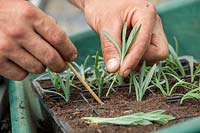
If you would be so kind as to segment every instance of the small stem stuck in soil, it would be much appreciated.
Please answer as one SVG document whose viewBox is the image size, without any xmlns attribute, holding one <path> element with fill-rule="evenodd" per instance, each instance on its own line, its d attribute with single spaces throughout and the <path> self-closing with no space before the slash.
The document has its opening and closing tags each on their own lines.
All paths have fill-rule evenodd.
<svg viewBox="0 0 200 133">
<path fill-rule="evenodd" d="M 80 94 L 81 96 L 91 108 L 93 112 L 94 112 L 96 116 L 100 116 L 99 115 L 97 112 L 89 102 L 85 96 L 81 93 Z"/>
<path fill-rule="evenodd" d="M 80 75 L 69 62 L 66 62 L 66 64 L 77 77 L 84 86 L 90 93 L 99 104 L 103 105 L 104 104 L 101 100 L 94 92 L 89 86 L 86 82 L 84 79 L 83 81 L 83 79 Z"/>
</svg>

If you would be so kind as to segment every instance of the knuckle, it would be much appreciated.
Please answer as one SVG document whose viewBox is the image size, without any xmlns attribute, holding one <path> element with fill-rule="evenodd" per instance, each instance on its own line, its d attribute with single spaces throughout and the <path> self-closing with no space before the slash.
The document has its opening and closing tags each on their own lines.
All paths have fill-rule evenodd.
<svg viewBox="0 0 200 133">
<path fill-rule="evenodd" d="M 49 52 L 49 54 L 47 56 L 46 61 L 46 65 L 50 67 L 52 66 L 57 62 L 58 56 L 56 53 L 57 52 Z"/>
<path fill-rule="evenodd" d="M 52 38 L 52 41 L 54 45 L 59 45 L 64 43 L 67 37 L 65 32 L 61 29 L 56 29 L 54 33 L 52 34 L 54 34 Z"/>
<path fill-rule="evenodd" d="M 156 19 L 158 23 L 158 24 L 162 26 L 162 22 L 161 18 L 157 15 L 156 14 Z"/>
<path fill-rule="evenodd" d="M 63 65 L 59 66 L 56 70 L 53 71 L 57 73 L 63 72 L 66 68 L 65 65 Z"/>
<path fill-rule="evenodd" d="M 45 67 L 41 64 L 39 65 L 38 65 L 34 68 L 33 73 L 39 74 L 45 71 Z"/>
<path fill-rule="evenodd" d="M 51 16 L 47 16 L 49 17 L 49 21 L 50 21 L 55 24 L 57 24 L 57 21 Z"/>
<path fill-rule="evenodd" d="M 150 35 L 146 34 L 144 34 L 141 38 L 140 43 L 141 41 L 141 46 L 139 46 L 143 49 L 150 41 Z"/>
<path fill-rule="evenodd" d="M 0 52 L 1 54 L 5 53 L 9 53 L 12 52 L 12 48 L 9 42 L 4 39 L 5 40 L 1 40 L 0 43 Z"/>
<path fill-rule="evenodd" d="M 78 56 L 77 52 L 75 52 L 72 50 L 67 50 L 69 51 L 64 54 L 66 55 L 63 55 L 64 60 L 69 61 L 74 61 Z"/>
<path fill-rule="evenodd" d="M 156 7 L 150 2 L 147 2 L 146 5 L 147 9 L 148 7 L 148 12 L 152 14 L 156 15 L 157 13 Z"/>
<path fill-rule="evenodd" d="M 159 56 L 160 60 L 165 60 L 168 56 L 169 52 L 168 54 L 168 50 L 162 49 L 159 51 Z"/>
<path fill-rule="evenodd" d="M 20 7 L 22 7 L 21 12 L 21 17 L 25 18 L 26 19 L 31 19 L 35 17 L 36 13 L 34 6 L 28 2 L 24 2 L 22 6 Z"/>
<path fill-rule="evenodd" d="M 28 72 L 27 72 L 23 71 L 25 72 L 20 72 L 16 75 L 13 76 L 13 80 L 14 79 L 19 81 L 22 80 L 26 78 L 28 74 Z"/>
<path fill-rule="evenodd" d="M 24 37 L 26 31 L 25 28 L 24 28 L 21 26 L 14 26 L 16 27 L 12 26 L 14 27 L 10 27 L 7 34 L 9 34 L 7 35 L 13 38 L 20 38 Z"/>
</svg>

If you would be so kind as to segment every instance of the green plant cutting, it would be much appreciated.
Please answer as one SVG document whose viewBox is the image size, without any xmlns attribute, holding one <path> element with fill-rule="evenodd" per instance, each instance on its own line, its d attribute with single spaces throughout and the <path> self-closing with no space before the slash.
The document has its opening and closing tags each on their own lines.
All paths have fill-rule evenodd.
<svg viewBox="0 0 200 133">
<path fill-rule="evenodd" d="M 112 80 L 112 76 L 113 74 L 108 73 L 106 70 L 104 61 L 103 57 L 99 56 L 99 52 L 97 51 L 95 56 L 93 56 L 95 60 L 94 61 L 93 69 L 92 74 L 90 78 L 88 78 L 89 85 L 94 88 L 96 88 L 98 92 L 98 96 L 101 97 L 102 95 L 102 91 L 105 84 L 110 84 L 108 83 Z"/>
<path fill-rule="evenodd" d="M 126 41 L 127 31 L 127 23 L 125 23 L 123 27 L 122 34 L 122 43 L 121 47 L 123 48 L 120 48 L 120 44 L 118 44 L 110 34 L 105 31 L 103 31 L 104 34 L 111 43 L 112 41 L 112 43 L 116 48 L 117 49 L 120 56 L 120 64 L 122 64 L 126 55 L 133 44 L 141 28 L 141 24 L 138 28 L 133 28 L 130 33 L 128 38 Z M 116 73 L 116 77 L 114 77 L 112 83 L 111 83 L 108 91 L 106 95 L 108 96 L 110 91 L 112 87 L 116 81 L 116 80 L 118 81 L 118 85 L 122 85 L 123 83 L 123 78 L 118 74 L 120 73 Z"/>
<path fill-rule="evenodd" d="M 152 68 L 151 67 L 150 71 L 146 72 L 146 62 L 144 62 L 140 70 L 139 76 L 138 78 L 136 74 L 132 72 L 130 75 L 131 75 L 130 78 L 131 82 L 129 82 L 134 84 L 134 85 L 136 96 L 136 101 L 142 101 L 143 98 L 146 91 L 151 87 L 153 86 L 149 86 L 153 77 L 154 73 L 156 69 L 156 64 L 154 64 Z M 129 89 L 129 93 L 131 88 L 131 86 Z"/>
<path fill-rule="evenodd" d="M 130 33 L 128 39 L 129 40 L 126 40 L 127 32 L 127 23 L 125 23 L 123 27 L 122 36 L 122 48 L 121 50 L 119 46 L 121 46 L 114 40 L 112 36 L 108 35 L 110 34 L 105 31 L 103 31 L 104 35 L 110 40 L 117 49 L 120 56 L 120 60 L 121 64 L 122 64 L 125 57 L 128 51 L 133 44 L 133 43 L 135 40 L 141 28 L 141 24 L 138 28 L 133 28 Z"/>
<path fill-rule="evenodd" d="M 192 56 L 189 59 L 189 65 L 190 71 L 191 83 L 187 82 L 181 78 L 186 75 L 184 68 L 178 57 L 178 43 L 176 38 L 174 38 L 176 47 L 175 51 L 171 45 L 169 45 L 169 56 L 167 60 L 163 61 L 158 65 L 154 65 L 153 67 L 147 67 L 145 61 L 141 68 L 139 73 L 132 72 L 129 76 L 129 95 L 132 91 L 133 86 L 135 91 L 136 97 L 136 101 L 142 101 L 146 91 L 152 88 L 158 88 L 164 96 L 170 96 L 174 95 L 174 90 L 179 87 L 184 87 L 189 92 L 185 94 L 181 94 L 179 95 L 184 95 L 182 101 L 190 96 L 191 97 L 195 97 L 199 96 L 196 93 L 194 94 L 193 88 L 198 88 L 198 85 L 194 81 L 196 76 L 200 71 L 200 64 L 198 67 L 194 66 L 194 60 Z M 97 88 L 99 97 L 102 96 L 103 88 L 104 86 L 108 86 L 106 96 L 108 96 L 111 90 L 114 90 L 113 87 L 116 84 L 121 85 L 122 78 L 119 78 L 119 73 L 113 74 L 107 73 L 105 65 L 103 58 L 99 56 L 98 50 L 96 54 L 97 55 L 93 56 L 95 60 L 94 63 L 93 72 L 88 65 L 90 58 L 88 55 L 83 64 L 79 65 L 75 62 L 73 63 L 79 71 L 83 79 L 88 80 L 89 84 L 94 88 L 98 87 Z M 122 63 L 128 51 L 132 45 L 141 27 L 141 25 L 137 28 L 133 28 L 129 35 L 126 41 L 127 31 L 127 24 L 125 23 L 123 27 L 122 36 L 122 47 L 120 50 L 119 44 L 105 31 L 103 31 L 105 36 L 111 41 L 118 51 L 120 56 L 120 62 Z M 73 79 L 70 79 L 70 72 L 69 68 L 66 72 L 65 79 L 61 78 L 59 74 L 51 72 L 50 70 L 46 70 L 51 78 L 52 83 L 55 88 L 56 93 L 60 93 L 57 91 L 62 88 L 65 95 L 59 94 L 67 101 L 69 100 L 70 92 L 70 85 Z M 86 73 L 91 71 L 90 77 L 86 79 Z M 173 79 L 173 84 L 168 81 Z"/>
<path fill-rule="evenodd" d="M 66 78 L 62 78 L 58 73 L 51 72 L 51 71 L 47 69 L 47 71 L 49 75 L 51 78 L 51 80 L 55 89 L 55 93 L 54 91 L 50 91 L 48 90 L 42 89 L 43 91 L 49 93 L 53 93 L 60 96 L 67 102 L 69 101 L 70 97 L 70 89 L 72 82 L 74 78 L 74 75 L 72 76 L 70 69 L 68 69 L 65 71 L 65 75 L 67 76 L 63 76 Z M 63 96 L 62 93 L 58 91 L 60 90 L 58 89 L 62 89 L 64 94 Z"/>
<path fill-rule="evenodd" d="M 200 99 L 200 87 L 197 88 L 192 90 L 183 95 L 182 100 L 181 98 L 180 104 L 181 104 L 187 99 Z"/>
<path fill-rule="evenodd" d="M 84 61 L 84 63 L 80 65 L 79 66 L 76 62 L 72 62 L 73 65 L 77 68 L 80 73 L 81 77 L 85 80 L 87 79 L 85 77 L 87 73 L 88 72 L 92 69 L 89 67 L 88 67 L 90 56 L 88 55 Z"/>
<path fill-rule="evenodd" d="M 99 55 L 97 50 L 95 58 L 94 70 L 94 74 L 95 80 L 97 84 L 98 88 L 98 95 L 100 98 L 102 94 L 102 90 L 105 82 L 104 83 L 105 79 L 104 81 L 105 76 L 104 78 L 105 74 L 105 73 L 103 70 L 101 74 L 100 72 L 99 69 L 100 71 L 99 62 Z"/>
<path fill-rule="evenodd" d="M 185 88 L 190 90 L 191 88 L 196 87 L 197 87 L 197 85 L 187 82 L 182 79 L 181 79 L 175 75 L 173 75 L 173 74 L 162 71 L 162 68 L 159 68 L 161 75 L 157 74 L 154 75 L 154 80 L 151 81 L 153 85 L 155 85 L 158 89 L 159 87 L 159 89 L 164 96 L 168 96 L 168 97 L 173 95 L 173 91 L 179 86 L 181 86 Z M 169 79 L 170 77 L 171 81 L 173 78 L 176 82 L 171 86 L 170 87 Z"/>
<path fill-rule="evenodd" d="M 50 77 L 52 83 L 56 91 L 58 91 L 60 86 L 60 83 L 61 79 L 59 74 L 57 73 L 52 72 L 48 69 L 45 70 L 48 72 L 48 73 Z"/>
<path fill-rule="evenodd" d="M 168 45 L 169 53 L 170 53 L 168 59 L 167 60 L 169 64 L 167 64 L 173 68 L 171 69 L 177 68 L 181 74 L 181 75 L 183 78 L 186 74 L 184 69 L 178 57 L 178 47 L 179 45 L 176 38 L 174 38 L 176 46 L 177 51 L 175 51 L 171 45 Z"/>
<path fill-rule="evenodd" d="M 142 97 L 143 98 L 146 91 L 147 90 L 153 87 L 159 88 L 159 89 L 164 96 L 172 96 L 174 91 L 177 87 L 181 86 L 185 88 L 190 91 L 192 88 L 196 88 L 199 87 L 195 84 L 191 82 L 193 82 L 195 77 L 200 71 L 200 66 L 198 66 L 194 71 L 194 61 L 193 57 L 190 57 L 189 62 L 190 69 L 191 83 L 185 81 L 178 76 L 177 75 L 176 71 L 171 68 L 173 67 L 166 66 L 162 66 L 170 63 L 166 61 L 158 65 L 154 65 L 153 67 L 148 67 L 151 68 L 147 70 L 147 67 L 145 61 L 143 64 L 139 73 L 131 73 L 129 76 L 129 94 L 131 93 L 133 85 L 135 90 L 136 96 L 136 100 L 138 101 L 142 101 Z M 94 69 L 94 70 L 91 77 L 89 81 L 87 81 L 91 84 L 89 85 L 95 88 L 97 87 L 99 97 L 100 96 L 102 96 L 102 92 L 104 85 L 109 85 L 106 95 L 107 96 L 108 96 L 113 87 L 113 85 L 117 83 L 117 75 L 108 73 L 105 68 L 105 64 L 102 57 L 99 56 L 98 51 L 95 56 Z M 60 76 L 59 74 L 51 72 L 50 70 L 46 70 L 51 78 L 51 80 L 56 91 L 58 92 L 58 89 L 62 88 L 64 93 L 65 100 L 69 101 L 68 100 L 68 97 L 70 93 L 70 84 L 72 81 L 69 83 L 61 80 L 63 80 Z M 89 70 L 91 68 L 87 66 L 89 59 L 89 55 L 81 66 L 77 65 L 79 64 L 74 63 L 77 68 L 79 68 L 80 72 L 84 78 L 86 74 Z M 178 66 L 184 67 L 180 65 L 180 61 L 178 61 L 177 54 L 174 54 L 175 50 L 170 46 L 169 46 L 171 50 L 169 51 L 174 51 L 174 52 L 170 52 L 170 54 L 171 58 L 173 57 L 173 61 L 169 62 L 177 62 L 179 63 L 172 63 L 175 64 L 179 64 Z M 174 79 L 174 83 L 171 87 L 169 80 Z M 67 73 L 71 73 L 69 71 L 68 69 Z M 69 78 L 66 74 L 66 78 L 67 78 L 70 79 Z M 67 80 L 65 81 L 70 81 L 70 80 L 65 79 Z M 172 57 L 171 53 L 173 53 Z"/>
<path fill-rule="evenodd" d="M 64 93 L 66 103 L 67 102 L 68 102 L 70 98 L 70 89 L 72 82 L 74 78 L 74 77 L 73 75 L 71 79 L 71 72 L 69 68 L 66 70 L 66 74 L 65 79 L 60 81 L 61 87 Z"/>
<path fill-rule="evenodd" d="M 166 124 L 168 121 L 176 119 L 173 116 L 164 114 L 165 111 L 163 110 L 155 110 L 155 111 L 144 113 L 145 112 L 141 112 L 133 114 L 122 116 L 117 117 L 113 118 L 109 118 L 91 117 L 83 117 L 82 119 L 86 121 L 87 123 L 106 124 L 122 125 L 126 126 L 141 125 L 149 125 L 153 123 L 164 124 Z"/>
<path fill-rule="evenodd" d="M 139 72 L 132 72 L 129 76 L 128 85 L 129 83 L 129 95 L 132 91 L 133 87 L 136 95 L 136 101 L 142 101 L 146 91 L 154 88 L 158 88 L 164 96 L 181 95 L 182 97 L 180 104 L 181 104 L 187 99 L 200 99 L 200 88 L 196 83 L 194 83 L 196 75 L 200 72 L 200 66 L 194 66 L 194 61 L 193 57 L 189 57 L 189 63 L 191 82 L 186 82 L 183 78 L 186 74 L 184 69 L 178 57 L 177 53 L 178 49 L 175 51 L 171 45 L 169 45 L 170 54 L 168 59 L 164 61 L 157 65 L 156 64 L 151 67 L 146 65 L 146 62 L 144 61 L 141 68 Z M 119 74 L 111 74 L 107 72 L 103 58 L 99 56 L 98 51 L 94 57 L 94 64 L 93 71 L 87 65 L 89 61 L 89 57 L 88 55 L 83 64 L 79 65 L 77 63 L 73 63 L 80 72 L 82 77 L 89 82 L 92 87 L 97 88 L 99 97 L 103 95 L 103 87 L 107 85 L 108 89 L 106 95 L 107 97 L 115 84 L 119 84 L 120 80 L 119 78 Z M 173 116 L 164 114 L 164 110 L 156 110 L 154 111 L 145 113 L 143 112 L 112 118 L 88 117 L 83 117 L 82 119 L 89 123 L 109 124 L 130 126 L 135 125 L 148 125 L 154 123 L 165 124 L 169 121 L 175 119 Z M 67 102 L 70 98 L 70 87 L 74 78 L 71 75 L 71 69 L 66 69 L 64 78 L 61 77 L 60 74 L 54 73 L 47 69 L 47 71 L 51 79 L 52 83 L 55 88 L 55 91 L 46 90 L 41 88 L 42 91 L 48 93 L 53 93 L 60 96 Z M 128 50 L 133 42 L 141 26 L 130 33 L 127 41 L 125 40 L 126 32 L 127 28 L 125 23 L 123 30 L 122 37 L 122 50 L 119 49 L 118 45 L 106 32 L 104 33 L 110 40 L 114 45 L 117 44 L 115 47 L 118 49 L 120 56 L 121 64 L 126 55 Z M 184 94 L 174 94 L 175 90 L 179 87 L 183 87 L 187 92 Z M 92 72 L 89 77 L 86 78 L 87 72 L 91 71 Z M 60 93 L 59 89 L 63 89 L 63 93 Z M 173 79 L 173 83 L 169 81 Z M 129 37 L 132 36 L 132 38 Z"/>
<path fill-rule="evenodd" d="M 191 78 L 191 83 L 193 83 L 196 76 L 200 71 L 200 65 L 197 65 L 199 66 L 195 69 L 197 70 L 194 70 L 194 62 L 195 64 L 194 59 L 192 56 L 190 56 L 189 61 L 190 74 Z"/>
</svg>

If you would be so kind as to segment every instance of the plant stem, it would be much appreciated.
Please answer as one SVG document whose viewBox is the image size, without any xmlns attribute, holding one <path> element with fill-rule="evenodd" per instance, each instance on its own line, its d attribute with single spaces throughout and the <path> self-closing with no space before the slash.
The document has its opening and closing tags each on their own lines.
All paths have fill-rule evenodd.
<svg viewBox="0 0 200 133">
<path fill-rule="evenodd" d="M 90 93 L 97 102 L 102 105 L 104 104 L 101 100 L 94 92 L 86 82 L 85 79 L 84 81 L 80 75 L 69 62 L 66 62 L 66 64 L 72 71 L 77 77 L 85 87 Z"/>
</svg>

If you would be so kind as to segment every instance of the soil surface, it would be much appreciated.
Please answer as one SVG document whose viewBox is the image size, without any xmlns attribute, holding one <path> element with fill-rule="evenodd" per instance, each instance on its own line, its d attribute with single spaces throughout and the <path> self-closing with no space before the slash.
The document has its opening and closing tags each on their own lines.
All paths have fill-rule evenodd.
<svg viewBox="0 0 200 133">
<path fill-rule="evenodd" d="M 45 102 L 50 109 L 50 111 L 64 121 L 69 123 L 74 130 L 74 132 L 81 133 L 95 132 L 99 133 L 103 132 L 108 133 L 106 132 L 113 133 L 123 132 L 138 133 L 144 133 L 160 129 L 177 123 L 182 122 L 193 117 L 200 116 L 200 101 L 196 100 L 186 100 L 181 106 L 179 99 L 174 98 L 170 99 L 162 95 L 159 91 L 155 89 L 150 92 L 147 92 L 143 101 L 141 102 L 136 102 L 135 93 L 133 92 L 129 95 L 127 85 L 119 88 L 115 88 L 115 92 L 110 93 L 109 97 L 102 97 L 102 99 L 105 104 L 101 106 L 96 103 L 90 96 L 88 93 L 83 91 L 80 94 L 80 91 L 76 91 L 76 89 L 72 88 L 72 92 L 71 101 L 67 103 L 63 100 L 58 97 L 52 95 L 46 94 L 42 95 Z M 145 126 L 126 126 L 108 125 L 106 124 L 102 125 L 92 124 L 88 124 L 79 118 L 91 116 L 108 117 L 113 117 L 125 115 L 140 112 L 147 112 L 151 111 L 161 109 L 166 110 L 166 114 L 173 115 L 176 119 L 164 125 L 156 124 Z M 48 81 L 41 81 L 41 86 L 45 88 L 51 86 L 51 83 Z M 181 93 L 185 92 L 184 88 L 177 88 L 175 93 Z M 84 100 L 85 97 L 88 100 Z M 172 100 L 177 99 L 174 101 Z"/>
<path fill-rule="evenodd" d="M 158 89 L 154 88 L 146 92 L 144 98 L 142 102 L 136 102 L 135 92 L 128 93 L 128 85 L 118 86 L 114 86 L 114 91 L 110 92 L 109 97 L 105 97 L 108 87 L 105 87 L 101 98 L 105 105 L 98 105 L 90 95 L 84 88 L 81 83 L 80 83 L 75 80 L 74 84 L 79 87 L 77 88 L 71 87 L 71 94 L 70 101 L 66 103 L 64 100 L 57 96 L 49 93 L 43 93 L 42 97 L 45 103 L 52 113 L 64 122 L 67 122 L 73 128 L 73 132 L 78 133 L 119 133 L 123 132 L 132 133 L 145 133 L 153 131 L 164 128 L 177 123 L 182 122 L 188 119 L 195 117 L 200 116 L 200 100 L 186 100 L 180 105 L 181 96 L 168 97 L 164 97 Z M 167 111 L 165 113 L 176 117 L 176 119 L 171 121 L 164 125 L 156 124 L 145 126 L 121 126 L 105 124 L 88 124 L 80 119 L 83 117 L 95 116 L 102 117 L 114 117 L 141 112 L 148 112 L 160 109 Z M 38 82 L 42 88 L 50 90 L 54 88 L 50 80 L 42 80 Z M 188 91 L 182 87 L 178 87 L 174 90 L 173 94 L 184 94 Z M 189 67 L 185 60 L 180 63 L 182 63 L 187 74 L 189 74 Z M 197 74 L 196 81 L 200 82 L 200 74 Z M 190 82 L 190 77 L 186 76 L 185 80 Z M 171 85 L 175 84 L 173 78 L 170 82 Z M 197 66 L 197 64 L 194 65 Z"/>
</svg>

